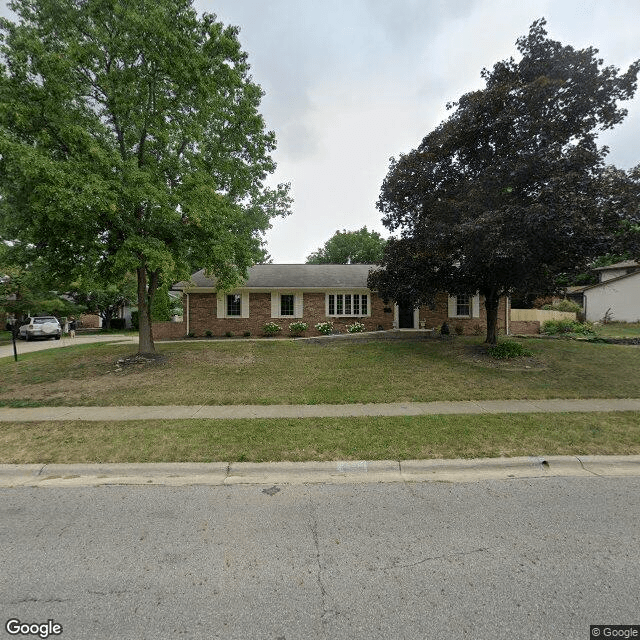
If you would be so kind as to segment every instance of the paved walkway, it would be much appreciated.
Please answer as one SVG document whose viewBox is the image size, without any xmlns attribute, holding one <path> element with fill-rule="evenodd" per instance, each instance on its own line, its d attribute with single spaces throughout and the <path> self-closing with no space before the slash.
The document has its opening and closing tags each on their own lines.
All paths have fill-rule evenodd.
<svg viewBox="0 0 640 640">
<path fill-rule="evenodd" d="M 138 335 L 112 334 L 78 334 L 76 338 L 71 338 L 66 334 L 59 340 L 40 340 L 27 342 L 22 340 L 16 340 L 16 348 L 19 360 L 22 354 L 49 349 L 103 342 L 120 343 L 130 343 L 137 344 L 138 340 Z M 0 345 L 0 358 L 9 357 L 14 358 L 13 344 L 10 342 L 7 344 Z"/>
<path fill-rule="evenodd" d="M 411 403 L 320 405 L 226 405 L 212 406 L 204 405 L 174 406 L 106 406 L 11 408 L 0 408 L 0 422 L 51 421 L 110 421 L 160 419 L 197 419 L 286 418 L 398 416 L 449 414 L 551 413 L 581 412 L 640 411 L 640 398 L 626 399 L 560 399 L 538 400 L 493 400 L 475 401 Z"/>
</svg>

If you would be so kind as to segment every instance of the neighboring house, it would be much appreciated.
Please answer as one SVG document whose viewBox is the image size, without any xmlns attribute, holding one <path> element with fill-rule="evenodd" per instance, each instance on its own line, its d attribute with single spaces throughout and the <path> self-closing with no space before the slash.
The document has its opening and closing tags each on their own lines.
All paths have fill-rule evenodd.
<svg viewBox="0 0 640 640">
<path fill-rule="evenodd" d="M 447 321 L 452 333 L 457 331 L 482 334 L 486 329 L 486 316 L 483 301 L 479 295 L 463 296 L 449 296 L 445 293 L 438 294 L 433 307 L 408 308 L 385 302 L 366 286 L 369 272 L 376 265 L 350 264 L 261 264 L 250 267 L 247 281 L 242 286 L 230 291 L 217 290 L 215 279 L 206 277 L 203 270 L 194 274 L 189 282 L 178 283 L 172 289 L 182 291 L 184 312 L 183 323 L 154 323 L 154 338 L 179 337 L 190 333 L 201 337 L 208 331 L 217 336 L 227 333 L 261 335 L 265 324 L 271 321 L 279 324 L 286 335 L 290 323 L 301 320 L 309 325 L 308 335 L 316 335 L 315 324 L 329 321 L 334 323 L 334 332 L 346 332 L 347 326 L 357 321 L 365 325 L 367 331 L 395 329 L 432 329 Z M 509 331 L 509 302 L 504 300 L 500 304 L 498 325 L 504 333 Z"/>
<path fill-rule="evenodd" d="M 607 314 L 611 320 L 625 322 L 640 322 L 640 264 L 636 261 L 630 260 L 595 269 L 599 273 L 600 283 L 582 288 L 583 306 L 586 319 L 591 322 L 602 321 Z"/>
</svg>

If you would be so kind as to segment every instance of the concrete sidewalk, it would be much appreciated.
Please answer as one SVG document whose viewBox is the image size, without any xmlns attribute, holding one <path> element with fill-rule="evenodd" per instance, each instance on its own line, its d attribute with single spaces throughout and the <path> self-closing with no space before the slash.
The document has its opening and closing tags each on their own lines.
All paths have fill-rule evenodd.
<svg viewBox="0 0 640 640">
<path fill-rule="evenodd" d="M 553 477 L 640 477 L 640 456 L 564 456 L 447 460 L 295 462 L 255 463 L 233 463 L 227 462 L 205 463 L 89 464 L 44 464 L 0 465 L 0 488 L 27 487 L 74 487 L 112 485 L 153 485 L 174 486 L 251 484 L 272 486 L 264 491 L 273 495 L 279 491 L 276 485 L 326 483 L 433 482 L 472 482 L 484 480 L 498 480 Z"/>
<path fill-rule="evenodd" d="M 432 415 L 445 414 L 557 413 L 580 412 L 640 411 L 640 398 L 625 399 L 560 399 L 538 400 L 499 400 L 411 403 L 320 405 L 259 405 L 119 406 L 45 407 L 23 408 L 0 408 L 0 422 L 63 421 L 75 421 L 174 420 L 197 419 L 217 420 L 222 419 L 355 417 Z"/>
</svg>

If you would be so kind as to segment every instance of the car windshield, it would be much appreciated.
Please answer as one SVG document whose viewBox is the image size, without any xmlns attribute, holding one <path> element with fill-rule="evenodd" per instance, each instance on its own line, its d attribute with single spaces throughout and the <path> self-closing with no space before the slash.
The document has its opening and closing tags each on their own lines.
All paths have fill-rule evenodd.
<svg viewBox="0 0 640 640">
<path fill-rule="evenodd" d="M 57 319 L 52 317 L 42 317 L 40 318 L 34 318 L 33 320 L 33 324 L 38 324 L 53 323 L 57 322 Z"/>
</svg>

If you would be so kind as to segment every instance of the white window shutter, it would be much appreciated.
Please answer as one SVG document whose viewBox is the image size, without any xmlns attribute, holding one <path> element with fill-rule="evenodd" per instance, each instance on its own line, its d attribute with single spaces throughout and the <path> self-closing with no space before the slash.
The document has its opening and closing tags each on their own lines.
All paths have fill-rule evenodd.
<svg viewBox="0 0 640 640">
<path fill-rule="evenodd" d="M 449 318 L 456 317 L 457 315 L 457 296 L 448 296 L 448 316 Z"/>
<path fill-rule="evenodd" d="M 276 292 L 271 292 L 271 318 L 280 318 L 280 294 Z"/>
<path fill-rule="evenodd" d="M 480 318 L 480 297 L 478 293 L 471 298 L 471 309 L 472 313 L 471 314 L 473 318 Z"/>
<path fill-rule="evenodd" d="M 249 292 L 242 292 L 241 297 L 241 318 L 249 318 Z"/>
<path fill-rule="evenodd" d="M 294 318 L 303 318 L 303 293 L 301 292 L 295 294 L 294 301 Z"/>
<path fill-rule="evenodd" d="M 217 318 L 224 318 L 226 314 L 225 313 L 225 301 L 226 295 L 222 292 L 217 292 Z"/>
</svg>

